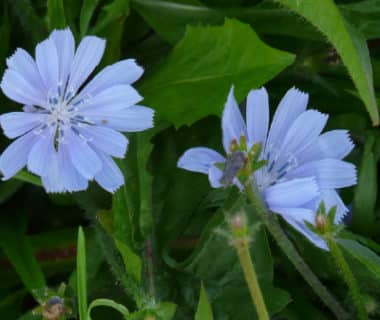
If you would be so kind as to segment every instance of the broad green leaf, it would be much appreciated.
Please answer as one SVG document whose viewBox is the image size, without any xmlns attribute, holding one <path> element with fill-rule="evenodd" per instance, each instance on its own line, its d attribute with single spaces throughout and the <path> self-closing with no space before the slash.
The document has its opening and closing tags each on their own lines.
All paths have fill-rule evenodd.
<svg viewBox="0 0 380 320">
<path fill-rule="evenodd" d="M 96 299 L 90 303 L 87 314 L 87 320 L 91 320 L 91 312 L 93 308 L 101 306 L 104 307 L 109 307 L 114 309 L 120 313 L 121 314 L 122 314 L 125 319 L 128 319 L 129 312 L 127 308 L 123 305 L 115 302 L 115 301 L 108 299 Z"/>
<path fill-rule="evenodd" d="M 137 255 L 130 249 L 128 245 L 127 245 L 122 242 L 115 239 L 115 243 L 123 259 L 124 265 L 127 273 L 131 275 L 136 282 L 140 284 L 141 283 L 141 279 L 142 265 L 141 258 Z"/>
<path fill-rule="evenodd" d="M 322 32 L 333 45 L 335 47 L 353 80 L 354 83 L 364 103 L 374 126 L 379 124 L 379 114 L 373 85 L 372 70 L 369 54 L 366 42 L 363 36 L 343 18 L 338 8 L 332 0 L 322 0 L 318 1 L 308 0 L 276 0 L 276 1 L 300 14 Z"/>
<path fill-rule="evenodd" d="M 208 300 L 207 294 L 203 284 L 201 286 L 198 307 L 195 316 L 195 320 L 212 320 L 214 319 L 211 306 Z"/>
<path fill-rule="evenodd" d="M 103 7 L 102 11 L 103 11 L 101 16 L 99 18 L 95 25 L 91 30 L 91 34 L 92 33 L 96 34 L 102 31 L 105 27 L 113 22 L 113 21 L 124 18 L 129 14 L 129 0 L 115 0 Z"/>
<path fill-rule="evenodd" d="M 374 224 L 376 219 L 375 208 L 377 197 L 377 160 L 374 155 L 373 148 L 375 141 L 373 134 L 369 133 L 366 141 L 359 170 L 358 183 L 355 191 L 353 207 L 353 213 L 352 226 L 353 230 L 357 231 L 364 234 L 371 234 L 375 226 Z"/>
<path fill-rule="evenodd" d="M 79 320 L 87 320 L 87 284 L 86 261 L 86 249 L 85 238 L 84 233 L 82 227 L 79 227 L 78 235 L 77 250 L 77 290 L 78 304 Z"/>
<path fill-rule="evenodd" d="M 57 29 L 61 29 L 65 27 L 66 27 L 66 23 L 63 0 L 48 0 L 48 18 L 49 30 Z"/>
<path fill-rule="evenodd" d="M 25 286 L 36 299 L 38 298 L 35 294 L 34 290 L 46 287 L 44 275 L 40 266 L 37 261 L 33 248 L 31 245 L 29 237 L 25 235 L 23 229 L 18 226 L 10 225 L 2 223 L 0 226 L 0 246 L 11 263 Z"/>
<path fill-rule="evenodd" d="M 270 47 L 263 43 L 249 26 L 234 20 L 226 19 L 224 26 L 205 26 L 189 27 L 184 36 L 164 62 L 153 74 L 142 83 L 141 90 L 146 104 L 152 107 L 157 111 L 157 115 L 178 127 L 185 124 L 189 125 L 198 120 L 209 115 L 220 115 L 231 85 L 235 85 L 237 100 L 241 101 L 246 95 L 250 89 L 258 87 L 271 79 L 293 62 L 294 56 L 290 54 Z"/>
<path fill-rule="evenodd" d="M 380 256 L 376 255 L 373 251 L 353 240 L 345 239 L 339 239 L 338 242 L 347 252 L 365 266 L 370 273 L 380 282 Z"/>
<path fill-rule="evenodd" d="M 84 0 L 82 6 L 80 14 L 80 34 L 81 38 L 85 36 L 87 33 L 89 27 L 90 21 L 98 4 L 100 0 Z"/>
</svg>

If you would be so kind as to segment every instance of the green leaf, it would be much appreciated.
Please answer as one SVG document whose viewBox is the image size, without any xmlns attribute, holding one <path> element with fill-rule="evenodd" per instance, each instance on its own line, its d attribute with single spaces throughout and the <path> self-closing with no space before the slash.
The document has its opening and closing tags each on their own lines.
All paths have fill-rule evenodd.
<svg viewBox="0 0 380 320">
<path fill-rule="evenodd" d="M 29 237 L 25 235 L 23 229 L 19 225 L 15 226 L 2 223 L 0 226 L 0 246 L 20 277 L 24 285 L 35 298 L 38 299 L 34 290 L 44 288 L 46 285 L 44 275 L 41 268 L 36 259 Z"/>
<path fill-rule="evenodd" d="M 110 24 L 114 21 L 125 18 L 129 13 L 129 0 L 114 0 L 114 1 L 107 5 L 102 8 L 102 13 L 100 17 L 91 31 L 91 33 L 96 34 L 100 32 Z"/>
<path fill-rule="evenodd" d="M 57 29 L 61 29 L 65 27 L 66 27 L 66 22 L 64 8 L 63 0 L 48 0 L 47 7 L 48 5 L 48 14 L 49 30 Z"/>
<path fill-rule="evenodd" d="M 141 279 L 142 265 L 141 258 L 132 251 L 127 245 L 122 242 L 115 239 L 115 243 L 123 259 L 124 265 L 127 273 L 131 275 L 135 281 L 139 284 L 141 283 Z"/>
<path fill-rule="evenodd" d="M 142 83 L 141 90 L 146 104 L 156 109 L 158 115 L 178 127 L 184 124 L 189 125 L 198 120 L 211 114 L 220 115 L 231 85 L 235 84 L 237 100 L 241 101 L 250 89 L 258 87 L 271 79 L 293 62 L 294 56 L 290 54 L 270 47 L 263 43 L 249 26 L 234 20 L 226 19 L 224 26 L 206 26 L 188 27 L 185 35 L 160 67 L 146 80 Z"/>
<path fill-rule="evenodd" d="M 203 283 L 201 286 L 199 302 L 197 310 L 195 316 L 195 320 L 212 320 L 214 319 L 211 306 L 208 300 L 207 294 L 203 285 Z"/>
<path fill-rule="evenodd" d="M 86 320 L 87 314 L 87 285 L 86 262 L 86 251 L 85 238 L 84 233 L 82 227 L 79 227 L 78 233 L 77 252 L 77 290 L 78 302 L 79 320 Z"/>
<path fill-rule="evenodd" d="M 366 140 L 359 171 L 358 183 L 355 192 L 353 206 L 353 211 L 352 228 L 356 231 L 365 234 L 370 234 L 374 230 L 376 217 L 375 208 L 377 197 L 377 160 L 374 154 L 373 149 L 375 141 L 375 137 L 373 134 L 369 133 Z"/>
<path fill-rule="evenodd" d="M 370 60 L 368 48 L 364 37 L 343 18 L 338 8 L 332 0 L 322 0 L 318 1 L 304 0 L 275 0 L 278 2 L 290 8 L 302 16 L 320 30 L 335 47 L 353 80 L 354 83 L 364 103 L 374 126 L 379 124 L 379 114 L 373 85 L 372 68 Z"/>
<path fill-rule="evenodd" d="M 338 242 L 345 250 L 347 252 L 356 259 L 363 264 L 372 275 L 380 282 L 380 256 L 376 255 L 373 251 L 353 240 L 345 239 L 339 239 Z"/>
<path fill-rule="evenodd" d="M 14 179 L 0 183 L 0 204 L 4 203 L 7 200 L 16 192 L 22 187 L 23 183 L 24 182 Z"/>
<path fill-rule="evenodd" d="M 33 184 L 37 186 L 42 186 L 42 184 L 40 178 L 37 176 L 32 174 L 25 170 L 22 170 L 14 176 L 14 180 L 15 179 Z"/>
<path fill-rule="evenodd" d="M 91 312 L 93 308 L 101 306 L 105 307 L 109 307 L 114 309 L 120 313 L 122 314 L 125 319 L 129 319 L 126 317 L 130 314 L 129 313 L 128 309 L 123 305 L 115 302 L 115 301 L 108 299 L 96 299 L 90 303 L 88 310 L 87 317 L 88 320 L 91 320 Z"/>
<path fill-rule="evenodd" d="M 82 6 L 80 14 L 80 35 L 82 39 L 87 33 L 89 26 L 90 21 L 97 6 L 100 0 L 84 0 Z"/>
</svg>

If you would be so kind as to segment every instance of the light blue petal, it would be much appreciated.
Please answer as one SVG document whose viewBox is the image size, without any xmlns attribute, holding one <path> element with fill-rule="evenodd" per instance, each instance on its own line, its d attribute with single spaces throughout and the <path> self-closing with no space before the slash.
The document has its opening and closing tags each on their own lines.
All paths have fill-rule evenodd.
<svg viewBox="0 0 380 320">
<path fill-rule="evenodd" d="M 88 185 L 88 181 L 83 177 L 79 174 L 72 164 L 70 158 L 67 148 L 67 144 L 60 144 L 58 152 L 54 151 L 52 155 L 50 163 L 47 165 L 45 174 L 41 177 L 44 187 L 47 192 L 53 193 L 72 192 L 81 191 L 87 189 Z"/>
<path fill-rule="evenodd" d="M 55 128 L 51 128 L 53 129 L 48 129 L 44 130 L 40 135 L 39 133 L 38 141 L 35 143 L 28 156 L 28 160 L 27 167 L 28 165 L 28 170 L 40 176 L 42 176 L 46 170 L 47 167 L 51 161 L 52 156 L 55 152 L 54 143 L 55 132 Z"/>
<path fill-rule="evenodd" d="M 215 163 L 225 163 L 225 158 L 215 151 L 211 149 L 203 147 L 196 147 L 188 150 L 182 155 L 178 161 L 177 165 L 178 167 L 186 170 L 208 174 L 211 166 Z"/>
<path fill-rule="evenodd" d="M 263 88 L 256 90 L 251 90 L 248 95 L 247 99 L 246 112 L 247 129 L 248 139 L 248 149 L 255 143 L 261 142 L 263 148 L 264 148 L 268 132 L 269 120 L 269 101 L 268 94 L 265 88 Z"/>
<path fill-rule="evenodd" d="M 12 112 L 10 113 L 6 113 L 0 116 L 0 122 L 6 136 L 10 138 L 15 138 L 22 135 L 31 130 L 42 124 L 46 118 L 45 114 L 38 113 L 16 112 Z"/>
<path fill-rule="evenodd" d="M 126 59 L 128 60 L 123 60 L 106 67 L 95 76 L 83 89 L 79 94 L 80 98 L 84 96 L 89 94 L 93 96 L 106 89 L 117 85 L 126 84 L 131 84 L 140 78 L 143 73 L 143 68 L 136 63 L 134 59 Z"/>
<path fill-rule="evenodd" d="M 94 36 L 86 36 L 80 43 L 75 54 L 72 65 L 71 64 L 70 76 L 68 86 L 68 90 L 69 90 L 75 93 L 92 72 L 99 63 L 103 55 L 105 47 L 105 40 Z"/>
<path fill-rule="evenodd" d="M 110 110 L 109 112 L 103 111 L 104 109 L 100 112 L 83 113 L 88 119 L 98 125 L 108 127 L 114 129 L 118 131 L 135 132 L 142 131 L 153 127 L 153 121 L 154 111 L 150 108 L 137 105 L 129 107 L 120 110 Z"/>
<path fill-rule="evenodd" d="M 278 149 L 278 144 L 280 144 L 289 129 L 295 120 L 301 113 L 305 111 L 308 101 L 308 94 L 302 92 L 295 88 L 290 88 L 282 99 L 275 113 L 270 129 L 267 144 L 268 147 L 277 147 Z"/>
<path fill-rule="evenodd" d="M 59 82 L 62 83 L 63 87 L 65 86 L 70 70 L 71 65 L 74 57 L 75 47 L 75 42 L 71 29 L 67 28 L 63 30 L 55 30 L 51 33 L 50 37 L 53 41 L 56 47 L 58 55 L 59 71 Z"/>
<path fill-rule="evenodd" d="M 224 186 L 220 183 L 220 181 L 221 177 L 222 179 L 223 172 L 218 168 L 212 165 L 209 169 L 208 172 L 208 176 L 210 184 L 213 188 L 219 188 Z"/>
<path fill-rule="evenodd" d="M 88 180 L 92 180 L 95 176 L 102 168 L 102 163 L 97 154 L 93 151 L 85 140 L 70 130 L 65 130 L 65 143 L 67 143 L 68 152 L 73 165 L 80 174 Z"/>
<path fill-rule="evenodd" d="M 317 182 L 321 189 L 337 189 L 351 186 L 357 184 L 357 175 L 355 166 L 353 164 L 343 161 L 335 159 L 324 159 L 306 163 L 300 166 L 288 173 L 287 178 L 297 178 L 308 177 L 312 176 L 316 178 Z"/>
<path fill-rule="evenodd" d="M 51 39 L 46 39 L 38 44 L 35 51 L 36 57 L 36 61 L 39 72 L 48 94 L 56 94 L 56 91 L 59 80 L 59 69 L 58 54 L 57 49 L 53 40 Z"/>
<path fill-rule="evenodd" d="M 87 126 L 83 127 L 77 127 L 77 129 L 85 138 L 89 140 L 90 145 L 94 146 L 101 151 L 108 155 L 120 158 L 124 157 L 127 149 L 128 141 L 126 137 L 122 134 L 112 129 L 104 127 L 96 126 Z"/>
<path fill-rule="evenodd" d="M 264 198 L 269 208 L 272 210 L 272 208 L 292 208 L 300 206 L 310 201 L 319 195 L 319 189 L 315 179 L 312 177 L 307 177 L 309 178 L 295 179 L 284 182 L 278 183 L 264 190 Z"/>
<path fill-rule="evenodd" d="M 272 207 L 271 210 L 272 211 L 279 214 L 284 217 L 288 217 L 296 221 L 297 221 L 301 222 L 306 221 L 313 224 L 315 223 L 315 211 L 305 208 L 290 208 Z"/>
<path fill-rule="evenodd" d="M 18 48 L 12 56 L 7 59 L 7 64 L 8 68 L 16 72 L 33 88 L 34 94 L 40 102 L 45 102 L 47 94 L 42 79 L 40 75 L 36 64 L 33 58 L 24 49 Z"/>
<path fill-rule="evenodd" d="M 226 153 L 230 153 L 229 146 L 234 139 L 237 143 L 240 143 L 240 136 L 246 136 L 246 127 L 240 111 L 237 103 L 234 97 L 234 87 L 232 86 L 229 93 L 224 109 L 222 119 L 223 141 L 223 145 Z"/>
<path fill-rule="evenodd" d="M 22 104 L 29 105 L 37 105 L 42 107 L 46 105 L 46 96 L 42 96 L 40 91 L 21 75 L 16 71 L 12 69 L 7 69 L 5 72 L 0 86 L 4 94 L 10 99 Z"/>
<path fill-rule="evenodd" d="M 83 105 L 83 107 L 79 107 L 80 109 L 79 113 L 85 116 L 98 113 L 107 113 L 120 110 L 127 107 L 134 105 L 139 102 L 143 99 L 141 95 L 132 87 L 129 85 L 117 85 L 112 87 L 105 89 L 95 96 L 91 97 L 88 102 Z M 74 104 L 81 100 L 76 98 L 73 101 Z"/>
<path fill-rule="evenodd" d="M 320 136 L 318 142 L 323 155 L 327 158 L 333 158 L 341 160 L 345 157 L 351 152 L 354 147 L 353 143 L 349 136 L 348 130 L 333 130 L 325 133 Z"/>
<path fill-rule="evenodd" d="M 312 143 L 317 141 L 318 137 L 325 126 L 328 118 L 328 116 L 319 112 L 315 110 L 308 110 L 299 115 L 299 117 L 294 121 L 292 125 L 289 129 L 283 141 L 282 146 L 280 150 L 280 154 L 291 154 L 295 156 L 302 154 L 305 148 Z"/>
<path fill-rule="evenodd" d="M 124 178 L 122 173 L 119 168 L 116 164 L 112 159 L 112 158 L 105 155 L 99 152 L 98 155 L 102 161 L 102 170 L 95 175 L 95 180 L 101 187 L 110 192 L 113 193 L 121 186 L 124 184 Z"/>
<path fill-rule="evenodd" d="M 321 193 L 321 200 L 323 200 L 326 206 L 327 210 L 331 209 L 332 207 L 336 206 L 337 208 L 335 219 L 335 223 L 341 223 L 343 218 L 349 210 L 348 209 L 343 202 L 339 195 L 335 190 L 329 189 L 327 190 L 322 190 Z"/>
<path fill-rule="evenodd" d="M 63 177 L 66 172 L 62 172 L 61 168 L 59 164 L 58 156 L 55 150 L 51 155 L 48 165 L 45 169 L 44 175 L 41 178 L 41 180 L 45 190 L 49 193 L 62 193 L 67 191 L 65 187 Z"/>
<path fill-rule="evenodd" d="M 324 240 L 318 236 L 318 235 L 313 232 L 302 222 L 295 220 L 288 216 L 284 216 L 284 219 L 297 230 L 307 238 L 316 246 L 321 249 L 328 251 L 328 248 Z"/>
<path fill-rule="evenodd" d="M 39 137 L 32 132 L 30 132 L 16 140 L 7 147 L 0 157 L 0 170 L 4 176 L 2 180 L 7 180 L 13 176 L 25 166 L 27 162 L 29 152 Z"/>
</svg>

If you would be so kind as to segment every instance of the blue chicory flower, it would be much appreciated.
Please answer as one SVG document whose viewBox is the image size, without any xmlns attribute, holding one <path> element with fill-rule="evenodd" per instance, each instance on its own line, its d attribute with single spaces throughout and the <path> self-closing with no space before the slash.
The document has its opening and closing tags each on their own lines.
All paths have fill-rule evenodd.
<svg viewBox="0 0 380 320">
<path fill-rule="evenodd" d="M 0 169 L 3 175 L 3 180 L 9 179 L 25 166 L 33 173 L 41 177 L 44 188 L 49 192 L 71 192 L 87 189 L 89 180 L 94 180 L 104 189 L 113 192 L 124 183 L 123 175 L 111 157 L 123 158 L 127 150 L 128 140 L 121 132 L 137 132 L 153 127 L 153 109 L 135 105 L 143 99 L 131 84 L 141 77 L 143 70 L 133 59 L 122 60 L 105 68 L 86 84 L 87 79 L 99 63 L 105 50 L 105 40 L 94 36 L 85 36 L 76 50 L 73 34 L 69 29 L 53 31 L 48 38 L 37 45 L 35 52 L 35 60 L 23 49 L 18 48 L 12 56 L 7 59 L 7 67 L 0 86 L 4 94 L 9 98 L 24 105 L 23 112 L 12 112 L 4 114 L 0 117 L 0 122 L 6 136 L 10 138 L 17 138 L 0 156 Z"/>
<path fill-rule="evenodd" d="M 354 147 L 346 130 L 334 130 L 321 134 L 326 124 L 328 116 L 316 110 L 306 110 L 308 99 L 308 95 L 294 88 L 290 89 L 282 99 L 275 113 L 269 130 L 269 104 L 267 91 L 263 88 L 250 91 L 247 98 L 246 113 L 246 124 L 243 119 L 231 88 L 224 110 L 222 119 L 223 145 L 227 154 L 231 154 L 231 144 L 240 143 L 241 137 L 245 137 L 248 151 L 255 143 L 261 143 L 262 147 L 260 159 L 267 161 L 265 166 L 256 171 L 254 175 L 259 189 L 266 204 L 270 210 L 282 216 L 287 222 L 304 235 L 317 246 L 327 250 L 327 246 L 323 239 L 309 229 L 305 222 L 315 224 L 315 213 L 322 200 L 328 209 L 337 205 L 335 223 L 340 223 L 348 210 L 341 199 L 336 189 L 352 186 L 356 184 L 357 178 L 355 166 L 342 160 Z M 207 174 L 211 185 L 216 188 L 223 186 L 221 182 L 222 170 L 215 164 L 226 162 L 225 157 L 213 150 L 203 147 L 196 147 L 186 151 L 178 161 L 178 167 L 192 171 Z M 241 188 L 239 181 L 235 178 L 234 183 Z"/>
</svg>

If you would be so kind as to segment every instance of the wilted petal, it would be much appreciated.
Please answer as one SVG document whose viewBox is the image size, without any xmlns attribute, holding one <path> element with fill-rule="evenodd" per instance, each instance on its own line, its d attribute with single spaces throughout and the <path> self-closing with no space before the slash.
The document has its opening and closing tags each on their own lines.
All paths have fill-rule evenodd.
<svg viewBox="0 0 380 320">
<path fill-rule="evenodd" d="M 10 138 L 15 138 L 24 134 L 42 124 L 46 117 L 46 114 L 37 113 L 15 112 L 10 112 L 12 113 L 7 113 L 0 116 L 0 122 L 6 136 Z"/>
<path fill-rule="evenodd" d="M 105 40 L 99 38 L 94 36 L 86 36 L 80 43 L 75 54 L 71 68 L 69 81 L 68 85 L 68 89 L 73 92 L 77 92 L 79 88 L 92 72 L 100 61 L 103 55 L 105 47 Z"/>
<path fill-rule="evenodd" d="M 124 157 L 127 149 L 128 141 L 126 137 L 122 134 L 112 129 L 104 127 L 96 126 L 87 126 L 83 127 L 78 127 L 78 131 L 87 139 L 88 139 L 90 144 L 94 146 L 98 149 L 106 154 L 120 158 Z"/>
<path fill-rule="evenodd" d="M 275 208 L 292 208 L 300 206 L 310 201 L 319 195 L 319 190 L 316 181 L 313 177 L 307 177 L 309 178 L 295 179 L 289 181 L 283 182 L 278 183 L 265 189 L 264 193 L 264 197 L 267 204 L 270 209 Z"/>
<path fill-rule="evenodd" d="M 102 163 L 96 153 L 91 149 L 86 141 L 70 130 L 65 131 L 65 143 L 67 143 L 67 147 L 70 158 L 73 165 L 80 174 L 88 180 L 92 180 L 96 174 L 100 171 L 102 167 Z"/>
<path fill-rule="evenodd" d="M 14 141 L 14 142 L 7 147 L 0 157 L 0 170 L 4 176 L 2 180 L 7 180 L 13 176 L 25 166 L 27 162 L 29 152 L 39 137 L 32 132 L 30 132 Z"/>
<path fill-rule="evenodd" d="M 286 177 L 292 178 L 311 177 L 315 177 L 321 189 L 337 189 L 351 186 L 357 184 L 357 175 L 355 166 L 353 164 L 343 161 L 335 159 L 324 159 L 306 163 L 291 171 Z"/>
<path fill-rule="evenodd" d="M 136 64 L 135 59 L 126 59 L 128 60 L 123 60 L 106 67 L 95 76 L 93 80 L 88 83 L 79 94 L 79 98 L 89 94 L 93 96 L 106 89 L 117 85 L 126 84 L 131 84 L 141 77 L 143 73 L 143 68 Z"/>
<path fill-rule="evenodd" d="M 302 92 L 297 89 L 293 88 L 288 91 L 282 99 L 275 113 L 270 129 L 267 144 L 269 146 L 278 146 L 285 136 L 287 132 L 295 120 L 301 113 L 305 111 L 308 101 L 308 94 Z"/>
<path fill-rule="evenodd" d="M 235 88 L 231 87 L 224 109 L 222 117 L 223 142 L 224 149 L 228 153 L 230 153 L 229 146 L 234 139 L 239 144 L 241 136 L 246 137 L 246 127 L 240 111 L 234 96 L 234 89 Z"/>
<path fill-rule="evenodd" d="M 116 163 L 112 159 L 112 158 L 101 153 L 98 153 L 99 158 L 102 160 L 102 170 L 98 172 L 95 176 L 95 181 L 102 187 L 106 190 L 113 193 L 121 186 L 124 184 L 124 178 L 122 173 Z"/>
<path fill-rule="evenodd" d="M 178 161 L 177 165 L 178 167 L 186 170 L 208 174 L 211 166 L 215 163 L 223 163 L 226 159 L 217 152 L 211 149 L 203 147 L 195 147 L 197 148 L 192 148 L 186 151 L 181 157 Z"/>
<path fill-rule="evenodd" d="M 246 113 L 247 128 L 248 140 L 249 140 L 248 147 L 249 148 L 254 144 L 260 142 L 264 148 L 268 132 L 269 120 L 269 101 L 268 94 L 265 88 L 250 91 L 247 98 Z"/>
</svg>

